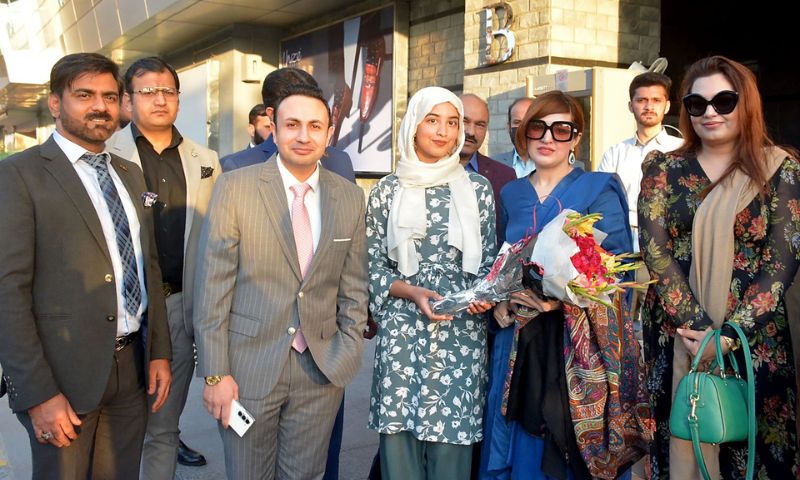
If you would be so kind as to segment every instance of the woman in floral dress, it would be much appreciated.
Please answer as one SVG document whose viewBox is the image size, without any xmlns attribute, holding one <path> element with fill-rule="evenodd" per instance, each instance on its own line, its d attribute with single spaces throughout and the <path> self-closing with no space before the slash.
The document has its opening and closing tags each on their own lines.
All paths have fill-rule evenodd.
<svg viewBox="0 0 800 480">
<path fill-rule="evenodd" d="M 748 336 L 755 372 L 757 427 L 755 478 L 800 478 L 796 431 L 796 369 L 785 305 L 785 293 L 796 273 L 800 251 L 800 164 L 790 155 L 774 146 L 766 131 L 761 103 L 754 76 L 746 67 L 723 57 L 709 57 L 692 64 L 684 79 L 680 125 L 686 141 L 682 148 L 669 154 L 652 153 L 643 164 L 644 175 L 639 200 L 640 246 L 652 278 L 658 282 L 650 288 L 642 311 L 649 387 L 658 427 L 651 458 L 653 478 L 700 478 L 691 443 L 670 436 L 668 423 L 674 390 L 696 354 L 711 359 L 715 349 L 712 341 L 706 351 L 698 353 L 699 344 L 712 328 L 720 328 L 724 320 L 738 324 Z M 704 446 L 705 461 L 714 478 L 744 478 L 748 446 L 741 442 Z M 736 349 L 740 366 L 745 365 L 733 333 L 724 328 L 723 354 Z"/>
<path fill-rule="evenodd" d="M 368 199 L 367 229 L 370 276 L 370 310 L 379 326 L 368 425 L 380 433 L 381 476 L 385 479 L 469 479 L 473 443 L 481 440 L 486 367 L 486 320 L 481 314 L 492 306 L 478 301 L 454 317 L 433 314 L 429 302 L 447 293 L 464 290 L 488 273 L 495 256 L 495 210 L 491 185 L 483 176 L 466 172 L 460 164 L 458 155 L 464 143 L 463 108 L 457 96 L 442 88 L 428 86 L 413 96 L 400 126 L 400 159 L 395 173 L 383 178 L 373 189 Z"/>
</svg>

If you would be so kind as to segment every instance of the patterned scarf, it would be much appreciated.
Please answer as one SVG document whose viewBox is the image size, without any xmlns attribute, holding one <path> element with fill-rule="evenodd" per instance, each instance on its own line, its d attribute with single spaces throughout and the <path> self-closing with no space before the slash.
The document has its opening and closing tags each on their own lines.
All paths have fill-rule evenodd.
<svg viewBox="0 0 800 480">
<path fill-rule="evenodd" d="M 634 337 L 631 315 L 622 295 L 617 294 L 614 300 L 615 308 L 610 309 L 600 304 L 595 304 L 586 309 L 564 303 L 564 355 L 570 410 L 579 450 L 593 478 L 617 479 L 618 469 L 641 458 L 647 451 L 655 430 L 655 424 L 645 388 L 645 370 L 638 341 Z"/>
</svg>

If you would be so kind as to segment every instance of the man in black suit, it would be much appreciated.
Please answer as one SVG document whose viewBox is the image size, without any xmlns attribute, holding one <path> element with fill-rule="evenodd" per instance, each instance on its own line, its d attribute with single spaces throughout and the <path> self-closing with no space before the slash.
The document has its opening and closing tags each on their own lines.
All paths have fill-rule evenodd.
<svg viewBox="0 0 800 480">
<path fill-rule="evenodd" d="M 275 70 L 266 76 L 262 86 L 262 97 L 266 115 L 271 119 L 270 130 L 274 119 L 274 108 L 285 95 L 289 86 L 299 84 L 306 84 L 318 89 L 318 84 L 311 75 L 300 69 L 287 67 Z M 265 162 L 278 151 L 271 134 L 260 144 L 226 156 L 220 159 L 221 166 L 223 171 L 230 171 L 239 168 Z M 349 155 L 336 148 L 328 147 L 321 161 L 323 167 L 351 181 L 355 182 L 355 176 Z"/>
<path fill-rule="evenodd" d="M 9 391 L 9 404 L 30 436 L 34 478 L 93 478 L 138 479 L 139 464 L 147 414 L 147 394 L 156 395 L 151 410 L 158 411 L 168 395 L 170 382 L 170 341 L 152 225 L 151 210 L 142 172 L 136 165 L 104 151 L 105 142 L 117 128 L 121 87 L 118 66 L 102 55 L 82 53 L 64 56 L 52 68 L 48 106 L 56 124 L 56 132 L 42 145 L 31 148 L 0 162 L 0 357 Z"/>
</svg>

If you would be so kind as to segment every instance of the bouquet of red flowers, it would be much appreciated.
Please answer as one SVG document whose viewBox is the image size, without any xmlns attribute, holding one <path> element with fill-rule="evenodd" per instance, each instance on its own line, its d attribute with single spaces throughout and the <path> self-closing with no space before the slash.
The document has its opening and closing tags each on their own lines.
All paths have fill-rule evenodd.
<svg viewBox="0 0 800 480">
<path fill-rule="evenodd" d="M 545 299 L 553 298 L 568 302 L 581 307 L 588 307 L 593 301 L 612 308 L 611 294 L 623 291 L 627 288 L 642 289 L 647 285 L 629 281 L 619 281 L 623 275 L 642 266 L 642 261 L 630 261 L 639 255 L 630 253 L 614 255 L 599 246 L 607 234 L 593 228 L 594 224 L 603 217 L 596 213 L 583 215 L 571 210 L 565 210 L 542 229 L 533 248 L 530 259 L 523 267 L 523 287 L 531 289 Z"/>
</svg>

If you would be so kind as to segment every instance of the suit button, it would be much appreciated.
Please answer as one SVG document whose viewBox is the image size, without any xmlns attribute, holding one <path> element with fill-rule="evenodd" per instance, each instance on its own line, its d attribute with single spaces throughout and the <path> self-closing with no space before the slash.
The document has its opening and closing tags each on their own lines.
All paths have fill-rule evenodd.
<svg viewBox="0 0 800 480">
<path fill-rule="evenodd" d="M 105 282 L 110 283 L 113 281 L 113 276 L 110 274 L 106 274 L 104 278 Z"/>
<path fill-rule="evenodd" d="M 113 322 L 117 319 L 116 318 L 114 315 L 110 315 L 106 317 L 106 320 L 109 322 Z"/>
<path fill-rule="evenodd" d="M 296 328 L 294 327 L 290 327 L 287 329 L 287 333 L 290 335 L 294 335 L 296 332 Z"/>
<path fill-rule="evenodd" d="M 299 292 L 298 296 L 299 298 L 303 298 L 304 296 L 304 292 L 300 291 L 302 292 Z"/>
</svg>

